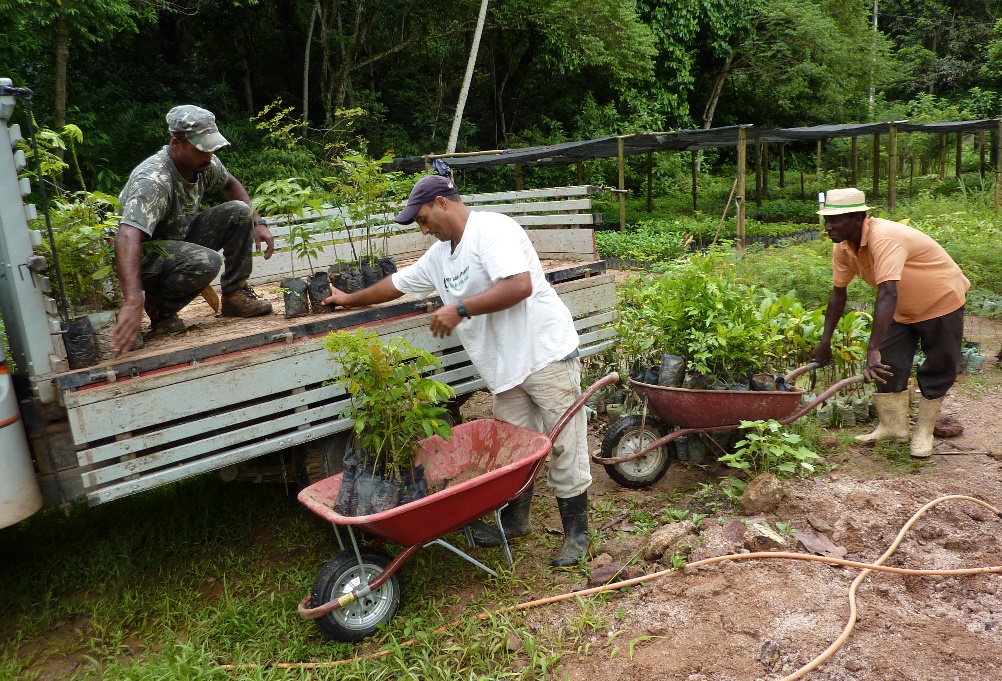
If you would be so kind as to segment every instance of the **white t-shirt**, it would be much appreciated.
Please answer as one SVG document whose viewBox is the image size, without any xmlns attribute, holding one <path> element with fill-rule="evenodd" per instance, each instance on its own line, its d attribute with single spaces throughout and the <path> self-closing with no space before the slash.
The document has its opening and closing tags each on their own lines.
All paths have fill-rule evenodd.
<svg viewBox="0 0 1002 681">
<path fill-rule="evenodd" d="M 573 353 L 578 347 L 579 339 L 569 310 L 546 279 L 537 255 L 527 235 L 519 224 L 504 214 L 477 211 L 471 212 L 462 238 L 453 254 L 449 240 L 436 243 L 416 262 L 392 275 L 392 283 L 399 291 L 423 298 L 437 291 L 444 304 L 450 304 L 483 292 L 503 278 L 529 272 L 532 285 L 532 294 L 511 308 L 462 320 L 455 329 L 474 365 L 494 395 L 519 385 L 531 374 Z"/>
</svg>

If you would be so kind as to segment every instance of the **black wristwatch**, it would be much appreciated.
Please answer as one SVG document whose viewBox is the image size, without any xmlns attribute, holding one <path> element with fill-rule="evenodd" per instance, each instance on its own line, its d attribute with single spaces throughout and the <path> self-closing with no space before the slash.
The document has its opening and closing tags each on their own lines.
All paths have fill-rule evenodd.
<svg viewBox="0 0 1002 681">
<path fill-rule="evenodd" d="M 464 302 L 461 299 L 457 304 L 457 314 L 468 319 L 472 317 L 468 312 Z"/>
<path fill-rule="evenodd" d="M 268 226 L 267 225 L 266 221 L 262 218 L 257 218 L 259 219 L 254 220 L 253 225 L 256 226 L 260 225 L 264 226 Z"/>
</svg>

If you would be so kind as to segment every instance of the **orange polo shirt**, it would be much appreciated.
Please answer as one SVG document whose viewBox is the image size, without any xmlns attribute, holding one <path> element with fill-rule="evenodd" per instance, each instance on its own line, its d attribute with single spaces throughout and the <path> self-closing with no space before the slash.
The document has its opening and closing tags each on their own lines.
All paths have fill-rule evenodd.
<svg viewBox="0 0 1002 681">
<path fill-rule="evenodd" d="M 833 250 L 833 279 L 836 287 L 846 287 L 856 275 L 875 288 L 885 281 L 896 281 L 898 298 L 894 316 L 896 322 L 910 324 L 928 320 L 953 312 L 965 304 L 965 293 L 970 287 L 970 282 L 942 247 L 926 234 L 900 223 L 868 216 L 863 223 L 861 241 L 858 250 L 848 241 L 835 244 Z"/>
</svg>

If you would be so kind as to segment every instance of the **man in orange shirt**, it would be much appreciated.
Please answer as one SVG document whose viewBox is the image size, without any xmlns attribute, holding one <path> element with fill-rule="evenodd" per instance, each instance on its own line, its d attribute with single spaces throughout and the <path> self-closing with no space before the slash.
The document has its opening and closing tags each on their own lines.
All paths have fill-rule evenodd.
<svg viewBox="0 0 1002 681">
<path fill-rule="evenodd" d="M 825 365 L 831 361 L 831 336 L 845 309 L 847 284 L 857 275 L 877 290 L 864 374 L 878 385 L 874 400 L 880 423 L 874 432 L 855 438 L 862 444 L 882 440 L 907 441 L 909 398 L 906 388 L 919 342 L 926 357 L 916 374 L 921 396 L 915 432 L 911 438 L 911 456 L 923 458 L 932 454 L 934 427 L 944 396 L 955 381 L 960 366 L 965 302 L 970 283 L 944 249 L 929 236 L 903 224 L 868 216 L 864 192 L 851 188 L 828 191 L 820 214 L 825 217 L 825 227 L 833 245 L 833 289 L 829 298 L 823 334 L 815 352 L 815 361 Z"/>
</svg>

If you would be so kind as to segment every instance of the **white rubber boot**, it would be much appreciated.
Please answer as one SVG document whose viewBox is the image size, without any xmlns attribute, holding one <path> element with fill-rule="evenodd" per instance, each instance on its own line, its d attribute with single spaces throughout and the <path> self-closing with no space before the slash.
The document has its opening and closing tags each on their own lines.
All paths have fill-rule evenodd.
<svg viewBox="0 0 1002 681">
<path fill-rule="evenodd" d="M 934 441 L 934 430 L 937 418 L 944 398 L 929 400 L 921 397 L 919 406 L 915 431 L 911 440 L 910 450 L 911 456 L 918 458 L 926 458 L 932 454 Z"/>
<path fill-rule="evenodd" d="M 880 441 L 890 440 L 897 442 L 904 442 L 908 440 L 908 425 L 909 395 L 907 391 L 892 393 L 873 393 L 872 398 L 878 414 L 879 423 L 875 430 L 868 434 L 856 436 L 856 441 L 861 444 L 870 444 Z"/>
</svg>

